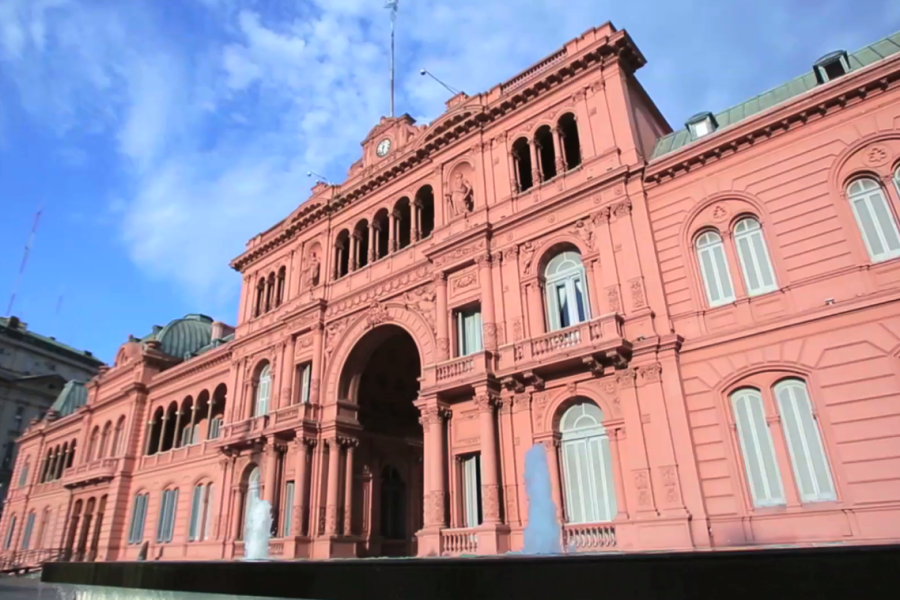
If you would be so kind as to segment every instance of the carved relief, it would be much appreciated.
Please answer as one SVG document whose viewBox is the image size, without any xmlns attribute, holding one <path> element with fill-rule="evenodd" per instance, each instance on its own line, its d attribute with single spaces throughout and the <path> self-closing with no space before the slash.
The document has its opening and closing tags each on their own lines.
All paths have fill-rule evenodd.
<svg viewBox="0 0 900 600">
<path fill-rule="evenodd" d="M 576 222 L 574 226 L 569 231 L 569 233 L 581 238 L 588 249 L 593 249 L 593 240 L 594 234 L 592 221 L 587 218 L 585 218 Z"/>
<path fill-rule="evenodd" d="M 640 308 L 645 306 L 645 300 L 642 282 L 640 278 L 636 278 L 631 281 L 630 285 L 632 297 L 632 301 L 635 308 Z"/>
<path fill-rule="evenodd" d="M 485 520 L 490 520 L 495 521 L 500 519 L 500 486 L 496 484 L 482 484 L 482 494 Z"/>
<path fill-rule="evenodd" d="M 655 363 L 640 367 L 639 370 L 641 377 L 644 382 L 656 382 L 660 381 L 661 371 L 662 369 L 660 363 Z"/>
<path fill-rule="evenodd" d="M 535 249 L 533 242 L 525 242 L 520 248 L 521 263 L 522 267 L 522 274 L 527 275 L 531 274 L 531 270 Z"/>
<path fill-rule="evenodd" d="M 611 312 L 621 313 L 621 303 L 619 295 L 617 286 L 611 286 L 607 288 L 607 295 L 610 307 Z"/>
<path fill-rule="evenodd" d="M 506 261 L 514 261 L 519 253 L 519 249 L 516 245 L 512 247 L 508 248 L 503 251 L 503 259 Z M 511 241 L 512 237 L 511 235 L 507 237 L 507 241 Z"/>
<path fill-rule="evenodd" d="M 454 280 L 453 289 L 457 291 L 464 289 L 473 285 L 477 283 L 477 277 L 475 273 L 470 273 L 458 278 Z"/>
<path fill-rule="evenodd" d="M 499 397 L 495 394 L 489 392 L 484 394 L 478 395 L 473 398 L 474 403 L 480 412 L 492 412 L 498 403 Z"/>
<path fill-rule="evenodd" d="M 326 533 L 332 534 L 336 532 L 337 510 L 336 506 L 332 505 L 326 507 L 325 520 L 325 529 Z"/>
<path fill-rule="evenodd" d="M 357 294 L 331 304 L 325 313 L 327 317 L 339 314 L 365 304 L 370 303 L 374 300 L 381 298 L 394 291 L 405 286 L 416 283 L 427 277 L 430 271 L 429 267 L 423 265 L 415 269 L 386 280 Z"/>
<path fill-rule="evenodd" d="M 449 359 L 449 351 L 450 347 L 449 338 L 438 338 L 436 341 L 436 354 L 437 352 L 436 360 L 439 362 L 445 361 Z"/>
<path fill-rule="evenodd" d="M 366 328 L 371 329 L 392 319 L 386 307 L 382 304 L 378 302 L 373 302 L 368 310 L 366 314 Z"/>
<path fill-rule="evenodd" d="M 521 318 L 516 317 L 513 322 L 513 341 L 516 342 L 523 340 L 523 327 Z"/>
<path fill-rule="evenodd" d="M 616 381 L 619 389 L 626 389 L 634 385 L 636 374 L 635 370 L 631 368 L 627 368 L 616 373 Z"/>
<path fill-rule="evenodd" d="M 630 214 L 632 206 L 631 200 L 625 200 L 613 205 L 612 210 L 614 214 L 617 218 L 622 218 Z"/>
<path fill-rule="evenodd" d="M 650 491 L 649 472 L 646 470 L 640 470 L 634 472 L 635 485 L 638 491 L 638 504 L 642 506 L 648 506 L 650 503 Z"/>
<path fill-rule="evenodd" d="M 440 267 L 448 263 L 454 262 L 486 249 L 486 243 L 484 239 L 478 241 L 469 245 L 456 248 L 453 250 L 436 258 L 434 262 L 435 265 Z"/>
<path fill-rule="evenodd" d="M 531 394 L 527 393 L 517 394 L 513 396 L 513 413 L 523 412 L 530 409 L 531 398 Z"/>
<path fill-rule="evenodd" d="M 325 331 L 325 352 L 328 357 L 331 354 L 335 348 L 338 340 L 349 324 L 349 319 L 345 318 L 328 325 Z"/>
<path fill-rule="evenodd" d="M 433 334 L 436 333 L 435 311 L 436 309 L 436 293 L 433 285 L 430 284 L 425 286 L 412 290 L 404 295 L 404 302 L 407 309 L 416 312 L 429 324 Z"/>
<path fill-rule="evenodd" d="M 715 206 L 712 212 L 712 219 L 718 222 L 721 222 L 727 219 L 729 213 L 726 207 L 721 204 Z"/>
<path fill-rule="evenodd" d="M 304 279 L 308 288 L 310 288 L 318 286 L 320 282 L 321 266 L 317 250 L 319 245 L 315 244 L 309 253 L 306 263 Z"/>
<path fill-rule="evenodd" d="M 670 505 L 679 503 L 678 482 L 676 467 L 674 466 L 665 466 L 660 468 L 660 479 L 663 484 L 665 492 L 665 502 Z"/>
<path fill-rule="evenodd" d="M 885 147 L 878 145 L 874 145 L 865 151 L 863 158 L 864 162 L 869 165 L 875 167 L 885 165 L 889 160 L 889 155 L 887 150 Z"/>
<path fill-rule="evenodd" d="M 535 422 L 536 430 L 540 431 L 543 430 L 544 410 L 549 400 L 549 392 L 534 394 L 532 396 L 535 408 L 533 412 L 535 416 Z"/>
<path fill-rule="evenodd" d="M 445 501 L 444 492 L 436 491 L 425 493 L 424 511 L 424 515 L 426 523 L 434 525 L 444 525 L 444 511 Z"/>
<path fill-rule="evenodd" d="M 498 342 L 498 331 L 496 323 L 483 323 L 483 327 L 484 345 L 486 349 L 493 350 L 497 348 Z"/>
</svg>

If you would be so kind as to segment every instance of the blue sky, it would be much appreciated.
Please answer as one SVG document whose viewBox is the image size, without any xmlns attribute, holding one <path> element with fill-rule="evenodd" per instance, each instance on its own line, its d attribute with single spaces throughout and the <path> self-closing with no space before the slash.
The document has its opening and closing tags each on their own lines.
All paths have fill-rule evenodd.
<svg viewBox="0 0 900 600">
<path fill-rule="evenodd" d="M 0 311 L 5 312 L 34 214 L 42 204 L 43 216 L 13 311 L 35 330 L 110 360 L 130 332 L 138 336 L 187 312 L 201 312 L 234 324 L 240 279 L 227 265 L 250 237 L 281 219 L 308 197 L 310 168 L 338 182 L 359 154 L 359 142 L 388 109 L 388 15 L 378 0 L 0 0 Z M 454 87 L 476 94 L 518 72 L 589 28 L 609 20 L 631 34 L 649 62 L 637 76 L 674 128 L 700 109 L 716 111 L 761 92 L 809 69 L 816 58 L 836 48 L 853 50 L 900 29 L 900 4 L 895 0 L 838 1 L 788 0 L 749 2 L 558 0 L 400 0 L 397 109 L 427 123 L 441 113 L 447 92 L 417 72 L 423 65 Z"/>
</svg>

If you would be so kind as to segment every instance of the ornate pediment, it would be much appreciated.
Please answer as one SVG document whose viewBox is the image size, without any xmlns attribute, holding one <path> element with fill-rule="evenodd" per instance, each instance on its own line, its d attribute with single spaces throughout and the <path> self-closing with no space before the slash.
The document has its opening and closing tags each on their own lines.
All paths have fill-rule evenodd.
<svg viewBox="0 0 900 600">
<path fill-rule="evenodd" d="M 383 161 L 389 161 L 404 151 L 411 141 L 420 136 L 426 128 L 425 126 L 416 126 L 415 121 L 410 115 L 405 114 L 398 117 L 382 117 L 379 123 L 372 128 L 361 144 L 363 148 L 362 158 L 351 166 L 348 173 L 348 179 L 366 171 Z"/>
</svg>

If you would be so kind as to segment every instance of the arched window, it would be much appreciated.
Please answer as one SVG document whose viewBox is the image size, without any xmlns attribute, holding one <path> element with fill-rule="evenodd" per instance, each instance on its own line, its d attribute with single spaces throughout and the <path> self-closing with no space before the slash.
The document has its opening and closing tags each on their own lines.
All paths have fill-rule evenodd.
<svg viewBox="0 0 900 600">
<path fill-rule="evenodd" d="M 277 276 L 277 280 L 276 297 L 275 306 L 277 307 L 281 305 L 284 300 L 285 289 L 286 273 L 286 267 L 282 266 L 279 270 Z"/>
<path fill-rule="evenodd" d="M 117 457 L 122 452 L 122 448 L 125 424 L 125 416 L 121 416 L 118 420 L 115 429 L 110 454 L 110 456 Z"/>
<path fill-rule="evenodd" d="M 258 282 L 256 290 L 256 301 L 254 315 L 255 317 L 259 317 L 263 311 L 265 299 L 265 280 L 261 278 Z"/>
<path fill-rule="evenodd" d="M 389 251 L 389 219 L 387 209 L 381 209 L 374 216 L 373 221 L 375 236 L 374 244 L 376 249 L 376 259 L 381 259 L 388 255 Z"/>
<path fill-rule="evenodd" d="M 553 135 L 550 126 L 545 125 L 538 128 L 535 134 L 534 142 L 536 146 L 537 154 L 539 159 L 541 176 L 542 181 L 546 181 L 551 179 L 557 175 L 556 159 Z"/>
<path fill-rule="evenodd" d="M 747 288 L 748 295 L 754 296 L 777 290 L 777 285 L 772 265 L 762 233 L 762 229 L 756 218 L 748 217 L 739 221 L 734 227 L 734 239 L 744 278 Z"/>
<path fill-rule="evenodd" d="M 393 213 L 394 215 L 395 231 L 394 237 L 397 250 L 402 249 L 410 245 L 412 238 L 411 204 L 409 198 L 404 196 L 395 203 Z"/>
<path fill-rule="evenodd" d="M 146 493 L 135 495 L 135 500 L 133 506 L 131 520 L 129 527 L 128 538 L 128 544 L 138 544 L 143 541 L 144 525 L 145 525 L 147 509 L 149 495 Z"/>
<path fill-rule="evenodd" d="M 111 421 L 107 421 L 102 431 L 99 449 L 98 450 L 98 458 L 104 458 L 107 454 L 108 449 L 108 445 L 112 431 L 112 425 Z"/>
<path fill-rule="evenodd" d="M 585 272 L 579 252 L 572 250 L 568 250 L 558 254 L 549 261 L 545 270 L 545 286 L 549 327 L 551 331 L 568 327 L 588 320 L 590 316 L 587 298 L 588 290 L 586 284 Z"/>
<path fill-rule="evenodd" d="M 806 385 L 802 380 L 792 378 L 783 380 L 774 386 L 774 394 L 777 401 L 789 452 L 800 496 L 802 502 L 836 501 L 835 489 L 830 469 Z"/>
<path fill-rule="evenodd" d="M 529 143 L 527 139 L 523 137 L 516 140 L 512 147 L 513 160 L 515 164 L 516 183 L 518 187 L 518 192 L 523 192 L 531 188 L 534 184 L 533 180 L 531 158 Z"/>
<path fill-rule="evenodd" d="M 71 468 L 74 463 L 77 441 L 78 440 L 72 440 L 69 449 L 68 457 L 67 458 L 65 467 L 66 469 Z"/>
<path fill-rule="evenodd" d="M 166 489 L 162 495 L 159 517 L 157 528 L 157 543 L 163 543 L 171 542 L 173 537 L 175 518 L 176 518 L 179 489 Z"/>
<path fill-rule="evenodd" d="M 269 312 L 275 305 L 275 276 L 274 271 L 268 275 L 266 286 L 265 312 Z"/>
<path fill-rule="evenodd" d="M 880 184 L 872 178 L 862 178 L 854 181 L 847 187 L 847 195 L 870 257 L 873 262 L 879 262 L 900 256 L 900 232 L 895 219 L 890 209 L 886 195 Z"/>
<path fill-rule="evenodd" d="M 717 232 L 710 230 L 700 235 L 695 243 L 701 273 L 709 305 L 713 307 L 733 302 L 735 297 L 723 243 L 721 237 Z"/>
<path fill-rule="evenodd" d="M 27 486 L 29 472 L 30 468 L 30 458 L 26 458 L 21 469 L 18 482 L 18 487 L 21 488 Z"/>
<path fill-rule="evenodd" d="M 763 507 L 781 505 L 785 503 L 784 494 L 770 430 L 766 418 L 761 393 L 755 388 L 741 388 L 730 395 L 739 441 L 754 507 Z"/>
<path fill-rule="evenodd" d="M 351 265 L 351 270 L 359 269 L 368 265 L 370 256 L 369 249 L 370 244 L 369 233 L 369 224 L 367 220 L 363 219 L 358 222 L 354 229 L 352 246 L 354 249 L 353 261 Z"/>
<path fill-rule="evenodd" d="M 617 502 L 609 441 L 606 431 L 602 424 L 603 414 L 598 405 L 586 400 L 581 400 L 564 412 L 560 422 L 561 446 L 567 518 L 569 523 L 591 523 L 612 521 L 617 513 Z"/>
<path fill-rule="evenodd" d="M 581 164 L 581 154 L 580 143 L 576 118 L 572 113 L 565 113 L 557 122 L 566 169 L 571 170 Z"/>
<path fill-rule="evenodd" d="M 246 539 L 246 528 L 249 522 L 249 516 L 253 508 L 260 499 L 260 470 L 258 466 L 254 466 L 248 477 L 243 519 L 243 539 Z"/>
<path fill-rule="evenodd" d="M 99 426 L 95 426 L 92 432 L 90 439 L 89 452 L 88 451 L 87 462 L 94 461 L 98 457 L 99 449 L 99 445 L 100 431 Z"/>
<path fill-rule="evenodd" d="M 8 550 L 11 548 L 16 524 L 16 515 L 12 515 L 9 522 L 7 529 L 6 535 L 4 540 L 3 549 Z"/>
<path fill-rule="evenodd" d="M 417 209 L 417 224 L 418 239 L 424 239 L 430 236 L 434 228 L 434 194 L 431 185 L 425 185 L 418 190 L 415 197 L 415 202 Z"/>
<path fill-rule="evenodd" d="M 189 541 L 202 541 L 208 538 L 213 496 L 213 483 L 195 485 L 192 498 L 191 509 L 191 515 L 189 527 Z"/>
<path fill-rule="evenodd" d="M 349 254 L 350 248 L 350 234 L 348 230 L 344 229 L 338 235 L 335 242 L 335 270 L 334 279 L 338 279 L 345 276 L 349 273 L 350 258 Z"/>
<path fill-rule="evenodd" d="M 28 514 L 22 536 L 21 547 L 22 550 L 26 550 L 30 548 L 31 538 L 36 517 L 36 513 L 32 511 Z"/>
<path fill-rule="evenodd" d="M 266 363 L 259 372 L 258 380 L 256 390 L 256 394 L 254 410 L 254 416 L 260 416 L 268 414 L 268 410 L 271 384 L 271 373 L 270 364 Z"/>
</svg>

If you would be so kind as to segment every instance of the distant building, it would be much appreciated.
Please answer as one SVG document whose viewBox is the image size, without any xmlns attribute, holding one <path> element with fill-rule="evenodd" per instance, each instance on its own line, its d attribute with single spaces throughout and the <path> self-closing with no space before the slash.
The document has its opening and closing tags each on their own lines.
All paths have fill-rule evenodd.
<svg viewBox="0 0 900 600">
<path fill-rule="evenodd" d="M 27 324 L 13 316 L 8 318 L 0 318 L 0 503 L 5 499 L 16 457 L 16 439 L 25 430 L 32 419 L 42 418 L 68 381 L 85 382 L 98 373 L 98 369 L 103 363 L 87 351 L 81 351 L 56 341 L 54 337 L 47 337 L 28 330 Z"/>
<path fill-rule="evenodd" d="M 286 218 L 253 238 L 231 265 L 243 279 L 236 331 L 203 315 L 188 315 L 122 345 L 113 364 L 84 386 L 72 383 L 59 395 L 59 409 L 24 432 L 12 490 L 0 526 L 0 551 L 59 549 L 73 560 L 135 560 L 146 542 L 153 560 L 231 559 L 243 556 L 245 514 L 261 498 L 273 505 L 272 557 L 321 557 L 498 554 L 521 549 L 529 512 L 524 477 L 525 452 L 544 443 L 564 546 L 575 551 L 677 550 L 900 541 L 900 33 L 852 53 L 830 53 L 790 82 L 724 111 L 700 113 L 673 132 L 634 75 L 646 61 L 627 33 L 607 24 L 584 33 L 532 67 L 477 96 L 455 95 L 437 120 L 420 127 L 407 115 L 382 119 L 363 140 L 362 155 L 339 186 L 321 183 Z"/>
</svg>

